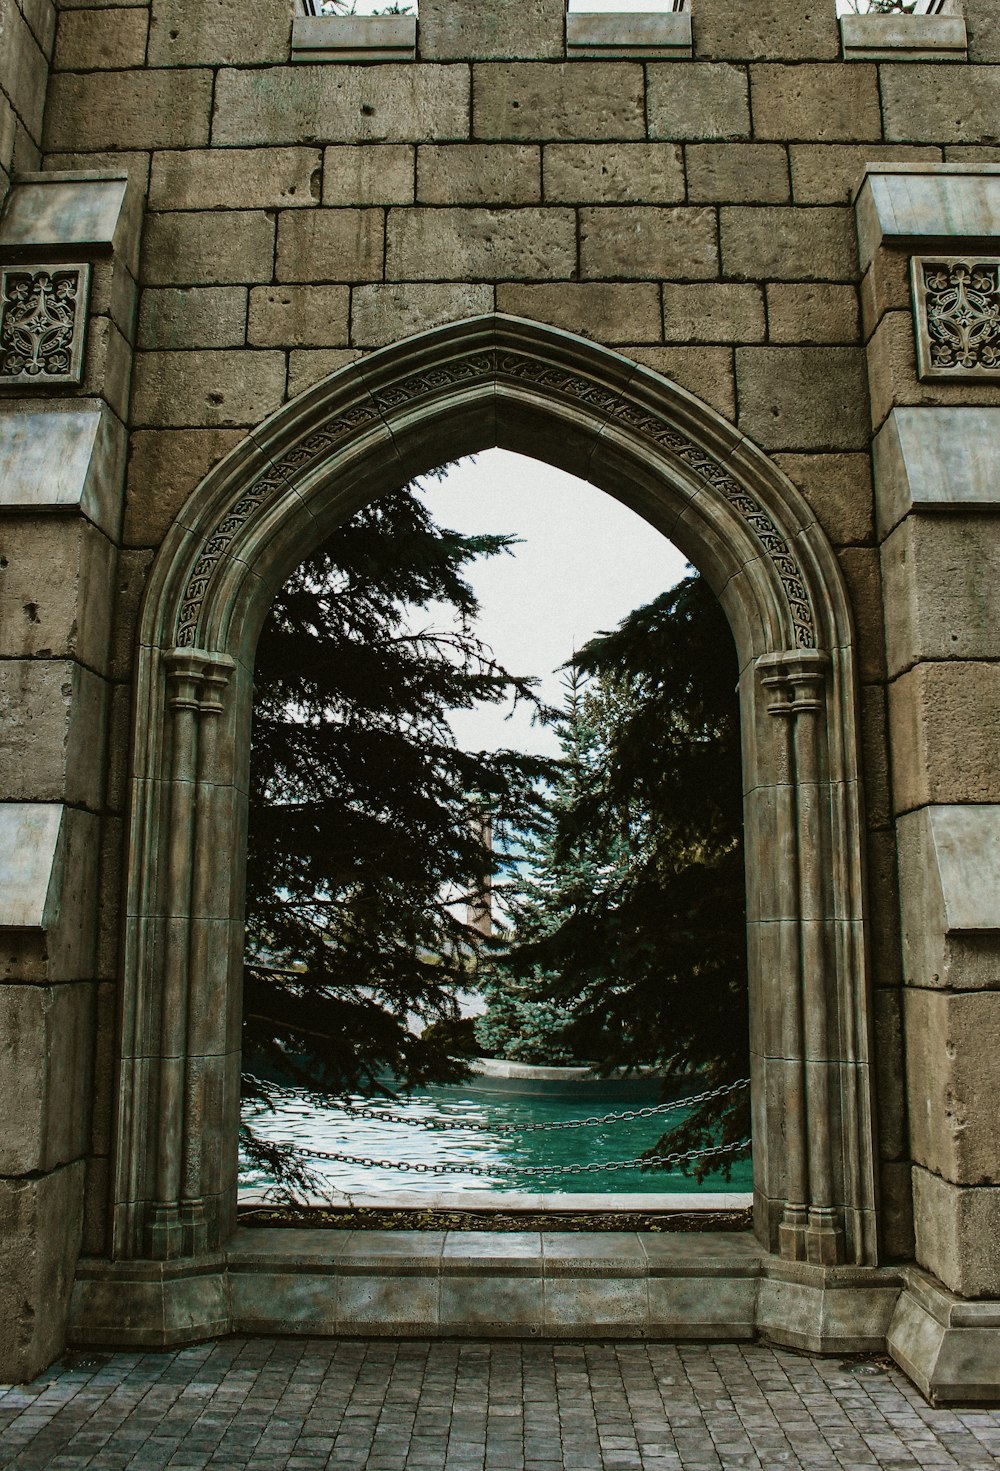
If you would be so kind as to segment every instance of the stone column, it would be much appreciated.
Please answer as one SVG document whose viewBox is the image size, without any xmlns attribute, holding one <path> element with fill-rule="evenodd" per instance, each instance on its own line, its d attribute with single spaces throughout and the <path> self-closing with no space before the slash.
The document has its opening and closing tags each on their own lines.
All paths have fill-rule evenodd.
<svg viewBox="0 0 1000 1471">
<path fill-rule="evenodd" d="M 779 765 L 792 779 L 777 788 L 778 889 L 788 897 L 784 911 L 795 915 L 792 941 L 785 949 L 788 966 L 786 1083 L 784 1093 L 786 1201 L 779 1230 L 780 1253 L 788 1258 L 832 1265 L 844 1258 L 844 1234 L 837 1210 L 829 1086 L 831 1058 L 828 1017 L 827 894 L 826 870 L 829 834 L 824 820 L 821 741 L 828 657 L 817 651 L 796 651 L 762 660 L 762 681 L 768 691 L 768 711 L 778 720 Z"/>
<path fill-rule="evenodd" d="M 195 651 L 177 650 L 167 656 L 168 706 L 171 716 L 172 754 L 167 847 L 168 897 L 161 997 L 159 1061 L 159 1103 L 157 1127 L 155 1197 L 147 1228 L 147 1248 L 152 1258 L 167 1259 L 204 1250 L 206 1241 L 198 1141 L 187 1138 L 194 1086 L 189 1032 L 191 1015 L 200 1011 L 198 990 L 204 985 L 203 932 L 212 862 L 211 784 L 215 774 L 215 735 L 233 660 Z"/>
</svg>

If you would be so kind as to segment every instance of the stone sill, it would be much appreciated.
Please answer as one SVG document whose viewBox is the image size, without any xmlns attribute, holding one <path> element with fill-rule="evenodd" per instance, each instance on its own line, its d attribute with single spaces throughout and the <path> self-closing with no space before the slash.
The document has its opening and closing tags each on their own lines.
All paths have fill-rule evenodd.
<svg viewBox="0 0 1000 1471">
<path fill-rule="evenodd" d="M 692 54 L 692 26 L 690 13 L 596 13 L 576 12 L 566 16 L 566 49 L 568 58 L 607 59 L 668 59 L 672 58 L 689 59 Z"/>
<path fill-rule="evenodd" d="M 417 19 L 412 15 L 370 16 L 326 16 L 313 17 L 297 16 L 293 19 L 291 61 L 311 63 L 328 62 L 353 63 L 410 62 L 416 59 Z"/>
<path fill-rule="evenodd" d="M 848 61 L 929 62 L 963 62 L 967 60 L 967 34 L 964 17 L 957 15 L 882 15 L 852 14 L 840 18 L 842 57 Z"/>
<path fill-rule="evenodd" d="M 354 63 L 411 62 L 417 59 L 417 16 L 294 16 L 290 60 L 300 63 Z M 657 14 L 580 12 L 566 16 L 566 54 L 569 59 L 690 59 L 692 55 L 692 16 L 687 12 Z"/>
</svg>

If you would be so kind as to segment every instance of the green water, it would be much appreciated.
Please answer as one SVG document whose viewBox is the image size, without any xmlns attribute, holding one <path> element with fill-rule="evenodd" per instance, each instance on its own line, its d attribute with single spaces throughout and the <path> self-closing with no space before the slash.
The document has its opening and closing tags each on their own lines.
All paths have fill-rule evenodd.
<svg viewBox="0 0 1000 1471">
<path fill-rule="evenodd" d="M 287 1089 L 276 1111 L 262 1113 L 248 1107 L 244 1117 L 265 1137 L 327 1152 L 355 1155 L 379 1162 L 370 1166 L 312 1161 L 323 1185 L 316 1198 L 329 1194 L 420 1192 L 563 1193 L 703 1193 L 752 1189 L 752 1166 L 748 1157 L 734 1161 L 728 1181 L 719 1171 L 699 1183 L 676 1170 L 627 1168 L 540 1175 L 532 1173 L 539 1166 L 577 1166 L 631 1160 L 654 1145 L 668 1124 L 685 1116 L 683 1109 L 666 1116 L 552 1130 L 532 1130 L 525 1125 L 568 1121 L 633 1110 L 658 1100 L 654 1092 L 647 1098 L 604 1096 L 597 1102 L 517 1096 L 458 1085 L 427 1088 L 407 1098 L 386 1103 L 356 1102 L 410 1119 L 411 1124 L 351 1118 L 338 1109 L 317 1104 L 309 1095 Z M 245 1170 L 240 1178 L 244 1192 L 257 1198 L 275 1182 L 259 1171 Z M 460 1126 L 446 1131 L 416 1126 L 433 1119 Z M 387 1167 L 393 1162 L 434 1167 L 428 1172 Z"/>
</svg>

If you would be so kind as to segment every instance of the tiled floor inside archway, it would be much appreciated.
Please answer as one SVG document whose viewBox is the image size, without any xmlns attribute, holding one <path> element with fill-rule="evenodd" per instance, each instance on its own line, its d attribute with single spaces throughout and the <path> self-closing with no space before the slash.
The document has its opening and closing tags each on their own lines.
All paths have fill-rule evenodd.
<svg viewBox="0 0 1000 1471">
<path fill-rule="evenodd" d="M 584 1344 L 463 1341 L 413 1342 L 235 1338 L 169 1353 L 78 1353 L 25 1387 L 0 1387 L 0 1467 L 135 1471 L 219 1466 L 277 1471 L 536 1471 L 729 1471 L 741 1468 L 859 1471 L 863 1468 L 1000 1468 L 1000 1410 L 935 1410 L 884 1360 L 820 1360 L 757 1345 Z"/>
</svg>

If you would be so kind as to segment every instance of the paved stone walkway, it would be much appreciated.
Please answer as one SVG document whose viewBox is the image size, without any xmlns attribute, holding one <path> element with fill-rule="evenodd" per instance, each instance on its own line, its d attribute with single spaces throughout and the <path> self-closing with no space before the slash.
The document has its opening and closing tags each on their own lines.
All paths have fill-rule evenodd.
<svg viewBox="0 0 1000 1471">
<path fill-rule="evenodd" d="M 931 1410 L 902 1376 L 883 1361 L 816 1360 L 759 1346 L 712 1345 L 350 1341 L 237 1338 L 166 1354 L 122 1353 L 73 1356 L 26 1388 L 0 1388 L 0 1467 L 137 1471 L 224 1466 L 230 1471 L 551 1471 L 734 1471 L 745 1468 L 859 1471 L 863 1468 L 1000 1468 L 1000 1412 Z"/>
</svg>

